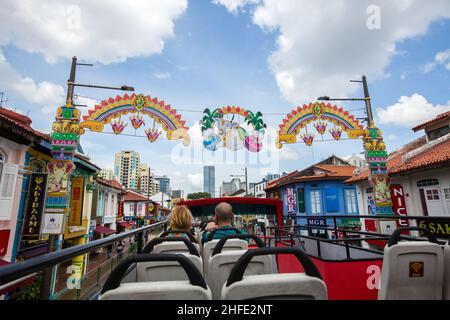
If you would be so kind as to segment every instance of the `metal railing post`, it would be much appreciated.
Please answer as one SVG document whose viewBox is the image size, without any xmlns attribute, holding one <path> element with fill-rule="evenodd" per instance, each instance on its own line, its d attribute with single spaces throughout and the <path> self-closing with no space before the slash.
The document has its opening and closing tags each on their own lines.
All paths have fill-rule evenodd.
<svg viewBox="0 0 450 320">
<path fill-rule="evenodd" d="M 142 252 L 143 246 L 143 232 L 141 232 L 137 234 L 137 254 L 140 254 Z"/>
</svg>

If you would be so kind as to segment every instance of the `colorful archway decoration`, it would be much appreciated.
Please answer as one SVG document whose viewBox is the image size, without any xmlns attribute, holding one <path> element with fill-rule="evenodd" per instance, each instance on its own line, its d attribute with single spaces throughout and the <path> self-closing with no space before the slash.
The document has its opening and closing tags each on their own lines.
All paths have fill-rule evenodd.
<svg viewBox="0 0 450 320">
<path fill-rule="evenodd" d="M 203 118 L 200 122 L 203 136 L 203 145 L 207 150 L 214 151 L 220 148 L 224 147 L 230 150 L 235 151 L 245 148 L 251 152 L 259 152 L 262 148 L 262 140 L 264 137 L 266 126 L 263 120 L 261 111 L 254 113 L 238 106 L 225 106 L 227 107 L 218 108 L 212 111 L 209 109 L 205 109 Z M 242 120 L 253 129 L 250 133 L 241 126 L 239 122 L 235 121 L 236 116 L 245 118 Z M 227 114 L 232 119 L 224 119 Z"/>
<path fill-rule="evenodd" d="M 350 114 L 342 108 L 328 104 L 315 102 L 302 107 L 298 107 L 290 112 L 280 125 L 280 130 L 276 142 L 277 148 L 282 148 L 283 143 L 296 143 L 298 134 L 302 139 L 306 145 L 311 146 L 315 137 L 312 132 L 308 132 L 307 125 L 313 123 L 316 132 L 323 136 L 326 132 L 328 122 L 335 126 L 328 130 L 333 139 L 340 140 L 343 131 L 347 133 L 348 137 L 355 140 L 363 131 L 363 126 Z M 300 135 L 300 131 L 305 128 L 305 132 Z"/>
<path fill-rule="evenodd" d="M 102 132 L 105 125 L 110 124 L 112 129 L 115 134 L 120 134 L 128 124 L 121 118 L 127 114 L 131 114 L 129 119 L 133 128 L 137 129 L 146 124 L 142 116 L 148 116 L 154 120 L 152 127 L 148 127 L 145 131 L 149 142 L 153 142 L 157 140 L 162 131 L 155 127 L 157 123 L 166 133 L 168 140 L 182 140 L 185 146 L 190 145 L 190 137 L 185 122 L 177 111 L 163 101 L 140 94 L 133 94 L 130 96 L 126 94 L 123 96 L 118 96 L 114 99 L 105 100 L 91 110 L 89 110 L 87 115 L 83 116 L 83 122 L 80 123 L 80 134 L 83 134 L 85 128 L 95 132 Z"/>
</svg>

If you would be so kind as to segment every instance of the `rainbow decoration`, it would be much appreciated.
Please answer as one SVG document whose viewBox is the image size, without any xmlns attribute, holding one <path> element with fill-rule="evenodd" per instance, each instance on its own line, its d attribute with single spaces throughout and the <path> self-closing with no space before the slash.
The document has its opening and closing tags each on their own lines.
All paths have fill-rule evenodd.
<svg viewBox="0 0 450 320">
<path fill-rule="evenodd" d="M 308 105 L 305 104 L 296 108 L 283 119 L 283 123 L 279 125 L 280 130 L 279 131 L 276 143 L 278 148 L 282 148 L 282 143 L 294 143 L 297 141 L 296 137 L 300 132 L 301 129 L 311 122 L 317 122 L 315 126 L 317 131 L 321 134 L 322 130 L 324 134 L 326 127 L 325 121 L 332 123 L 348 134 L 351 139 L 359 137 L 363 131 L 363 127 L 355 118 L 342 108 L 328 104 L 316 102 Z"/>
<path fill-rule="evenodd" d="M 82 129 L 87 128 L 92 131 L 99 132 L 103 131 L 104 125 L 110 123 L 114 119 L 127 114 L 140 114 L 148 116 L 160 124 L 162 128 L 166 133 L 168 140 L 182 140 L 184 145 L 187 146 L 190 144 L 190 136 L 184 120 L 182 120 L 181 115 L 174 109 L 163 101 L 159 101 L 157 98 L 153 98 L 148 95 L 136 94 L 130 95 L 126 94 L 122 96 L 116 96 L 116 99 L 111 98 L 103 101 L 92 109 L 88 111 L 87 115 L 83 116 L 83 122 L 79 123 Z M 139 127 L 143 124 L 143 120 L 139 116 L 131 117 L 132 125 Z"/>
</svg>

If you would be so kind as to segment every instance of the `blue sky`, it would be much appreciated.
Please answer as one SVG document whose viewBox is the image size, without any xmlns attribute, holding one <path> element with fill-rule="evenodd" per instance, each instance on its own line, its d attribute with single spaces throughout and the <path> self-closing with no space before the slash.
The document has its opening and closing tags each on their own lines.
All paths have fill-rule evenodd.
<svg viewBox="0 0 450 320">
<path fill-rule="evenodd" d="M 368 74 L 374 112 L 379 126 L 383 131 L 388 148 L 392 150 L 420 135 L 409 130 L 412 124 L 449 109 L 450 73 L 450 9 L 446 2 L 439 2 L 435 10 L 423 10 L 419 2 L 412 4 L 410 15 L 417 21 L 415 26 L 402 11 L 397 16 L 400 22 L 390 23 L 395 10 L 405 10 L 381 2 L 381 29 L 364 36 L 365 31 L 336 23 L 352 44 L 348 46 L 330 42 L 323 45 L 321 37 L 333 39 L 333 28 L 322 33 L 311 24 L 309 30 L 292 18 L 298 9 L 298 16 L 314 14 L 314 8 L 298 7 L 298 1 L 286 10 L 262 1 L 250 4 L 245 1 L 219 1 L 222 5 L 208 1 L 171 0 L 169 4 L 161 4 L 161 23 L 159 27 L 135 24 L 136 11 L 115 4 L 110 7 L 111 14 L 130 10 L 130 18 L 123 18 L 128 35 L 117 37 L 117 52 L 126 47 L 118 62 L 111 62 L 112 57 L 98 49 L 114 36 L 114 31 L 104 33 L 98 40 L 87 39 L 85 46 L 77 47 L 73 44 L 73 52 L 59 53 L 56 46 L 71 46 L 67 39 L 55 40 L 55 35 L 42 33 L 25 45 L 26 34 L 21 35 L 11 31 L 0 32 L 0 69 L 7 72 L 0 73 L 0 92 L 5 92 L 9 107 L 30 114 L 34 128 L 49 131 L 53 118 L 52 107 L 56 108 L 60 98 L 64 96 L 71 55 L 75 54 L 87 62 L 94 61 L 95 67 L 79 67 L 77 81 L 84 83 L 115 85 L 127 84 L 135 87 L 137 92 L 155 96 L 176 108 L 189 111 L 180 111 L 188 126 L 198 123 L 205 107 L 214 108 L 227 105 L 237 105 L 267 114 L 264 118 L 269 127 L 277 127 L 293 107 L 304 102 L 303 95 L 361 96 L 363 90 L 356 84 L 351 84 L 345 69 L 324 68 L 325 62 L 346 65 L 356 50 L 363 57 L 349 67 L 352 75 Z M 106 168 L 112 168 L 114 152 L 129 148 L 142 153 L 141 161 L 149 164 L 157 174 L 166 174 L 173 179 L 173 188 L 180 188 L 186 191 L 201 191 L 202 164 L 173 164 L 170 156 L 176 142 L 163 140 L 150 144 L 143 138 L 113 136 L 106 134 L 88 133 L 80 139 L 83 148 L 93 161 Z M 312 148 L 299 144 L 288 146 L 280 155 L 279 171 L 290 171 L 302 168 L 332 154 L 343 157 L 363 152 L 360 141 L 316 142 Z M 216 187 L 231 174 L 241 174 L 242 164 L 218 165 Z M 51 83 L 47 87 L 50 97 L 31 98 L 26 90 L 18 89 L 14 81 L 29 84 L 30 79 L 38 96 L 42 91 L 38 84 Z M 101 90 L 77 88 L 75 93 L 93 99 L 106 99 L 120 93 Z M 85 13 L 89 8 L 89 2 L 80 1 L 82 27 L 79 34 L 94 32 Z M 250 181 L 259 181 L 265 169 L 261 165 L 249 165 Z M 367 19 L 367 13 L 356 10 L 349 15 L 343 15 L 350 20 Z M 16 21 L 24 29 L 33 27 L 33 21 Z M 351 110 L 361 107 L 358 103 L 345 103 L 344 107 Z M 5 1 L 6 9 L 19 11 L 13 2 Z M 146 45 L 145 41 L 162 42 L 162 48 Z M 327 52 L 313 50 L 318 44 L 331 49 Z M 236 11 L 231 3 L 243 4 Z M 41 13 L 36 9 L 34 14 L 45 16 L 52 13 Z M 305 38 L 311 37 L 318 42 L 305 42 Z M 108 25 L 111 21 L 102 20 L 97 23 Z M 398 30 L 406 30 L 404 35 L 398 37 Z M 394 54 L 385 48 L 394 45 Z M 425 116 L 419 113 L 425 108 L 429 111 Z M 360 110 L 353 112 L 358 116 L 364 116 Z M 288 43 L 284 49 L 279 39 Z M 156 3 L 151 10 L 160 10 Z M 409 117 L 396 116 L 406 112 Z M 327 17 L 331 25 L 334 19 Z"/>
</svg>

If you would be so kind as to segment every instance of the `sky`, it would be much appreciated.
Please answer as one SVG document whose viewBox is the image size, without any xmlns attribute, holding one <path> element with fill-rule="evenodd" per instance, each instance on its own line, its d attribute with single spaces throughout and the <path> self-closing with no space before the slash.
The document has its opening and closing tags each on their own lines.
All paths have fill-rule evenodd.
<svg viewBox="0 0 450 320">
<path fill-rule="evenodd" d="M 266 172 L 289 172 L 306 167 L 333 154 L 344 158 L 364 152 L 359 140 L 323 141 L 317 135 L 312 148 L 300 143 L 284 146 L 280 151 L 274 147 L 274 136 L 285 115 L 297 106 L 316 101 L 316 97 L 325 95 L 338 98 L 361 97 L 363 93 L 360 84 L 348 82 L 367 74 L 376 124 L 383 132 L 388 150 L 392 151 L 422 134 L 411 132 L 412 127 L 450 109 L 450 2 L 446 0 L 347 1 L 265 0 L 146 0 L 112 1 L 2 0 L 0 4 L 0 90 L 8 100 L 7 107 L 30 116 L 36 129 L 49 133 L 56 108 L 64 103 L 71 58 L 75 54 L 80 62 L 93 63 L 93 67 L 77 67 L 77 83 L 118 86 L 125 84 L 132 86 L 140 93 L 163 100 L 177 110 L 190 128 L 191 146 L 186 148 L 176 141 L 169 141 L 163 137 L 154 143 L 149 142 L 129 125 L 124 132 L 127 136 L 88 132 L 80 138 L 82 149 L 102 168 L 113 168 L 114 153 L 124 149 L 141 152 L 141 162 L 149 164 L 155 174 L 170 176 L 173 189 L 182 189 L 186 193 L 203 190 L 203 164 L 216 164 L 216 191 L 222 181 L 231 179 L 230 175 L 242 175 L 244 166 L 248 166 L 249 182 L 258 182 Z M 208 151 L 203 148 L 199 122 L 205 108 L 213 109 L 230 105 L 240 106 L 253 111 L 261 111 L 268 127 L 261 152 L 253 155 L 245 151 Z M 83 114 L 99 102 L 124 92 L 76 87 L 77 103 L 89 105 L 81 110 Z M 363 105 L 358 102 L 337 103 L 357 117 L 364 117 Z"/>
</svg>

